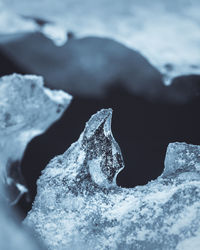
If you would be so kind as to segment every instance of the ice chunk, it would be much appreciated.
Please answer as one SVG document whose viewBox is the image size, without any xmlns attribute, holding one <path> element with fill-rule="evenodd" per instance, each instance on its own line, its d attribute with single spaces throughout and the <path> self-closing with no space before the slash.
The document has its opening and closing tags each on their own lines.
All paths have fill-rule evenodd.
<svg viewBox="0 0 200 250">
<path fill-rule="evenodd" d="M 52 250 L 75 249 L 93 249 L 97 250 L 112 249 L 152 249 L 159 250 L 174 249 L 183 245 L 187 246 L 187 242 L 194 238 L 196 242 L 193 249 L 198 250 L 197 238 L 200 227 L 200 179 L 197 168 L 191 168 L 188 174 L 188 166 L 193 162 L 200 163 L 197 157 L 200 147 L 183 144 L 170 144 L 166 159 L 180 156 L 174 152 L 183 153 L 182 158 L 186 150 L 191 156 L 182 167 L 182 172 L 186 171 L 187 175 L 181 179 L 178 171 L 179 167 L 175 160 L 165 162 L 165 174 L 144 186 L 140 186 L 130 189 L 118 187 L 115 181 L 117 173 L 124 167 L 122 156 L 119 148 L 112 135 L 110 126 L 111 110 L 107 109 L 99 112 L 90 119 L 79 139 L 62 155 L 55 157 L 48 165 L 43 172 L 37 183 L 38 191 L 32 208 L 24 222 L 35 230 L 36 235 L 45 242 L 48 248 Z M 193 174 L 197 174 L 194 178 L 190 178 Z M 171 172 L 167 171 L 171 166 Z M 176 173 L 172 176 L 172 171 Z"/>
<path fill-rule="evenodd" d="M 165 161 L 165 168 L 163 174 L 163 176 L 167 176 L 172 175 L 178 173 L 190 172 L 194 172 L 198 174 L 200 174 L 200 146 L 185 144 L 187 143 L 181 143 L 175 142 L 177 143 L 170 143 L 167 149 L 167 151 Z"/>
<path fill-rule="evenodd" d="M 79 37 L 91 36 L 108 37 L 118 41 L 131 48 L 140 51 L 164 76 L 165 83 L 169 84 L 174 77 L 182 75 L 195 74 L 200 74 L 200 48 L 199 43 L 200 39 L 199 26 L 200 21 L 199 10 L 199 0 L 168 1 L 162 0 L 147 1 L 147 0 L 128 1 L 118 0 L 114 5 L 112 0 L 101 0 L 95 1 L 87 0 L 83 1 L 77 0 L 43 0 L 31 1 L 27 4 L 26 0 L 21 1 L 15 0 L 0 0 L 14 12 L 29 17 L 35 17 L 53 22 L 43 26 L 41 31 L 46 35 L 53 39 L 60 44 L 66 42 L 66 32 L 72 32 Z M 91 15 L 87 15 L 88 11 Z"/>
<path fill-rule="evenodd" d="M 70 103 L 72 97 L 63 91 L 51 90 L 48 89 L 43 86 L 43 78 L 38 76 L 13 74 L 14 75 L 7 76 L 0 78 L 0 144 L 1 178 L 3 178 L 3 182 L 9 186 L 12 191 L 13 197 L 13 202 L 17 201 L 23 193 L 27 191 L 22 180 L 20 172 L 20 161 L 21 159 L 27 144 L 32 138 L 42 133 L 54 122 L 61 117 L 61 116 Z"/>
</svg>

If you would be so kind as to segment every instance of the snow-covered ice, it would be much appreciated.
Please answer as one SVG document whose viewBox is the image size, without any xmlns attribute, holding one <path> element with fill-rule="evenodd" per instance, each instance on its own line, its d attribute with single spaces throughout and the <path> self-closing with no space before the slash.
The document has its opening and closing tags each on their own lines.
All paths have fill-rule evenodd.
<svg viewBox="0 0 200 250">
<path fill-rule="evenodd" d="M 117 174 L 124 168 L 123 160 L 120 149 L 112 135 L 111 128 L 111 121 L 112 111 L 103 109 L 92 116 L 80 137 L 65 153 L 52 159 L 43 172 L 37 183 L 38 187 L 37 194 L 32 209 L 23 223 L 33 228 L 37 237 L 43 240 L 47 247 L 52 250 L 77 249 L 146 249 L 144 250 L 191 249 L 198 250 L 199 242 L 200 220 L 200 174 L 199 170 L 200 158 L 200 146 L 189 145 L 184 143 L 171 143 L 167 149 L 164 172 L 160 177 L 144 186 L 139 186 L 130 189 L 122 188 L 116 185 Z"/>
<path fill-rule="evenodd" d="M 72 98 L 69 94 L 59 90 L 50 90 L 44 87 L 43 78 L 39 76 L 14 74 L 13 75 L 5 76 L 0 79 L 0 146 L 1 178 L 6 185 L 8 185 L 11 190 L 12 198 L 11 198 L 14 203 L 20 198 L 23 193 L 27 191 L 22 179 L 20 171 L 20 161 L 23 155 L 25 149 L 29 141 L 34 137 L 42 133 L 54 122 L 59 119 L 70 103 Z"/>
</svg>

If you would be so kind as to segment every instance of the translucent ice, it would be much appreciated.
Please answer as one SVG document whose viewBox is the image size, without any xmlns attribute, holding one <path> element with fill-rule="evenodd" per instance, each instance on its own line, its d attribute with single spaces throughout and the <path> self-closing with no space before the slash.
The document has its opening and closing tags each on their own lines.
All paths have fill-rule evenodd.
<svg viewBox="0 0 200 250">
<path fill-rule="evenodd" d="M 124 166 L 121 152 L 111 133 L 111 110 L 102 110 L 91 117 L 79 139 L 62 155 L 55 157 L 46 167 L 38 181 L 38 192 L 32 208 L 25 220 L 25 224 L 30 225 L 35 231 L 36 236 L 43 240 L 50 250 L 73 249 L 149 249 L 189 249 L 198 249 L 200 225 L 200 177 L 198 169 L 200 151 L 199 147 L 180 143 L 170 144 L 167 152 L 164 172 L 162 176 L 144 186 L 140 186 L 130 189 L 121 188 L 116 185 L 116 176 Z M 183 155 L 187 153 L 186 159 Z M 196 166 L 190 168 L 192 164 Z M 181 168 L 179 163 L 182 162 Z"/>
<path fill-rule="evenodd" d="M 199 0 L 168 1 L 162 0 L 147 1 L 149 0 L 117 0 L 114 5 L 112 0 L 101 0 L 95 1 L 87 0 L 83 1 L 77 0 L 41 0 L 33 1 L 21 0 L 0 0 L 14 12 L 24 16 L 38 18 L 51 21 L 43 26 L 41 31 L 59 44 L 66 42 L 66 32 L 72 32 L 79 37 L 92 36 L 96 36 L 112 38 L 124 44 L 130 48 L 138 50 L 165 76 L 165 83 L 169 84 L 171 80 L 176 76 L 200 73 L 200 51 L 199 40 L 200 42 L 199 23 L 200 19 L 199 12 Z"/>
<path fill-rule="evenodd" d="M 167 176 L 172 175 L 179 173 L 179 174 L 188 172 L 191 173 L 196 173 L 198 176 L 200 173 L 200 146 L 185 144 L 187 143 L 173 143 L 169 144 L 165 160 L 165 168 L 163 174 L 163 176 Z"/>
<path fill-rule="evenodd" d="M 3 178 L 3 182 L 8 185 L 13 196 L 11 199 L 15 202 L 19 199 L 22 194 L 27 191 L 22 179 L 20 172 L 20 162 L 26 146 L 29 141 L 34 137 L 42 133 L 54 122 L 59 119 L 71 101 L 71 96 L 62 91 L 53 91 L 48 89 L 43 86 L 43 78 L 38 76 L 13 74 L 14 75 L 7 76 L 0 78 L 0 148 L 1 178 Z"/>
</svg>

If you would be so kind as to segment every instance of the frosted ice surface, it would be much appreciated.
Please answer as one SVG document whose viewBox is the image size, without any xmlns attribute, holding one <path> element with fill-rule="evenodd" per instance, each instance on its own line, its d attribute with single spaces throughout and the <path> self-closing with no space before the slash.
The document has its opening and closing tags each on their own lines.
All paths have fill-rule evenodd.
<svg viewBox="0 0 200 250">
<path fill-rule="evenodd" d="M 91 117 L 79 139 L 65 153 L 54 158 L 43 171 L 37 183 L 38 187 L 37 194 L 32 208 L 24 222 L 34 229 L 36 236 L 44 241 L 48 248 L 52 250 L 77 249 L 130 249 L 165 250 L 178 249 L 182 246 L 189 250 L 192 246 L 187 243 L 192 241 L 193 250 L 197 250 L 200 227 L 200 178 L 198 167 L 200 161 L 197 157 L 200 152 L 199 147 L 180 143 L 170 144 L 166 157 L 164 175 L 144 186 L 140 186 L 130 189 L 122 188 L 116 185 L 116 175 L 123 169 L 124 165 L 120 149 L 113 137 L 111 131 L 111 109 L 100 111 Z M 180 169 L 179 161 L 185 160 L 181 167 L 181 172 L 175 170 Z M 184 158 L 185 151 L 188 155 Z M 180 177 L 184 173 L 188 173 Z"/>
<path fill-rule="evenodd" d="M 22 181 L 19 167 L 21 159 L 27 144 L 34 137 L 42 133 L 54 122 L 59 119 L 70 103 L 72 97 L 68 94 L 62 91 L 56 90 L 52 91 L 43 86 L 43 78 L 39 76 L 14 74 L 0 78 L 0 147 L 1 179 L 3 176 L 3 182 L 9 186 L 13 194 L 13 202 L 17 201 L 23 193 L 27 191 Z"/>
<path fill-rule="evenodd" d="M 200 146 L 185 144 L 187 143 L 170 143 L 168 147 L 168 148 L 165 160 L 165 168 L 163 174 L 163 176 L 172 175 L 176 174 L 177 172 L 180 173 L 191 172 L 195 173 L 200 174 Z"/>
<path fill-rule="evenodd" d="M 87 0 L 83 1 L 77 0 L 47 0 L 29 1 L 27 5 L 27 0 L 0 0 L 10 9 L 14 12 L 24 16 L 33 17 L 51 21 L 42 27 L 42 32 L 60 44 L 66 42 L 66 32 L 73 32 L 77 37 L 96 36 L 112 38 L 124 44 L 130 48 L 140 51 L 164 76 L 165 83 L 169 84 L 174 77 L 182 75 L 195 74 L 200 74 L 200 35 L 199 31 L 200 25 L 200 18 L 199 11 L 200 5 L 198 0 L 167 1 L 163 0 L 147 1 L 149 0 L 117 0 L 114 5 L 112 0 L 99 0 L 95 1 Z"/>
</svg>

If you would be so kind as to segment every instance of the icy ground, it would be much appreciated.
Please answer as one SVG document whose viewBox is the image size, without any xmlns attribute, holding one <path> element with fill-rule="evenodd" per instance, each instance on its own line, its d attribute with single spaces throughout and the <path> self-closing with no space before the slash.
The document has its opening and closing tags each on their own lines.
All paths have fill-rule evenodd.
<svg viewBox="0 0 200 250">
<path fill-rule="evenodd" d="M 1 179 L 9 188 L 12 194 L 11 201 L 15 204 L 24 192 L 28 192 L 24 184 L 20 171 L 20 162 L 27 144 L 34 137 L 42 133 L 53 123 L 58 120 L 71 102 L 72 97 L 65 92 L 56 90 L 53 91 L 45 87 L 44 88 L 43 78 L 38 76 L 14 74 L 0 78 L 0 147 Z"/>
<path fill-rule="evenodd" d="M 22 226 L 18 220 L 16 219 L 17 215 L 11 211 L 9 206 L 0 198 L 0 219 L 1 223 L 0 232 L 0 249 L 3 250 L 24 250 L 22 249 L 31 250 L 41 250 L 45 249 L 42 245 L 37 242 L 37 241 L 33 236 L 32 232 L 26 227 Z M 1 190 L 1 196 L 2 194 L 2 188 Z"/>
<path fill-rule="evenodd" d="M 35 235 L 44 241 L 48 249 L 54 250 L 75 249 L 122 249 L 169 250 L 173 249 L 188 250 L 198 250 L 200 246 L 200 146 L 189 145 L 184 143 L 173 143 L 168 146 L 166 155 L 164 172 L 160 177 L 144 186 L 140 186 L 130 189 L 122 188 L 116 185 L 117 174 L 124 168 L 124 164 L 119 146 L 113 138 L 111 130 L 111 122 L 112 110 L 108 109 L 100 111 L 91 117 L 79 139 L 62 155 L 55 157 L 46 167 L 38 181 L 37 195 L 32 208 L 24 222 L 35 230 Z"/>
<path fill-rule="evenodd" d="M 200 18 L 199 11 L 200 5 L 198 0 L 167 1 L 163 0 L 147 1 L 149 0 L 118 0 L 113 4 L 113 0 L 101 0 L 95 1 L 87 0 L 83 1 L 77 0 L 40 0 L 34 1 L 20 0 L 0 0 L 2 7 L 0 14 L 0 18 L 2 25 L 0 25 L 0 32 L 5 38 L 6 33 L 13 34 L 17 32 L 39 30 L 56 43 L 56 44 L 61 45 L 66 42 L 67 38 L 66 34 L 72 32 L 78 37 L 94 36 L 111 38 L 141 53 L 163 74 L 165 83 L 169 85 L 173 78 L 181 75 L 200 74 L 200 35 L 199 31 L 200 25 Z M 33 19 L 39 21 L 43 25 L 39 28 Z M 11 22 L 12 16 L 17 21 Z"/>
</svg>

